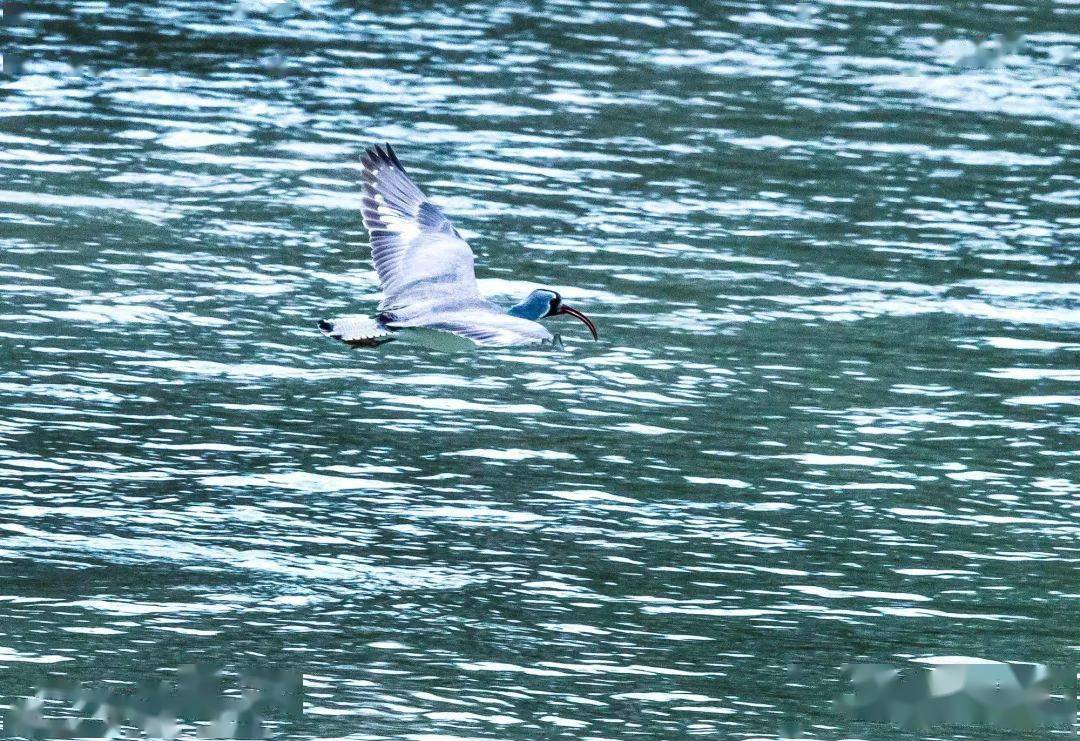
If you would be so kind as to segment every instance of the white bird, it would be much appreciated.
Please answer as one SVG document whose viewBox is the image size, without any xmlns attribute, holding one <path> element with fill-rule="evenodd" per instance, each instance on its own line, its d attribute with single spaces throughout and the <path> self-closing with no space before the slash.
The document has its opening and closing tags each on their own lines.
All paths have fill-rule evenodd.
<svg viewBox="0 0 1080 741">
<path fill-rule="evenodd" d="M 363 222 L 370 235 L 372 258 L 384 296 L 374 317 L 354 316 L 319 321 L 323 334 L 353 346 L 376 346 L 404 335 L 431 332 L 450 333 L 479 345 L 497 346 L 554 343 L 554 336 L 536 320 L 563 314 L 573 316 L 586 324 L 595 341 L 598 337 L 594 323 L 579 311 L 565 304 L 557 292 L 540 288 L 508 310 L 480 297 L 475 276 L 473 252 L 440 208 L 430 203 L 416 184 L 409 178 L 389 143 L 368 149 L 363 158 Z"/>
</svg>

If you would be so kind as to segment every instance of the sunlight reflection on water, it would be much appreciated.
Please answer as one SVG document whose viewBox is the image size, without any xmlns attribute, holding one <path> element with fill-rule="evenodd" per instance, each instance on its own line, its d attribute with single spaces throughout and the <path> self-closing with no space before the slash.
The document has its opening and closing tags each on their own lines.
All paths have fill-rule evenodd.
<svg viewBox="0 0 1080 741">
<path fill-rule="evenodd" d="M 0 658 L 13 687 L 34 687 L 38 669 L 58 664 L 80 678 L 134 683 L 160 668 L 234 656 L 301 665 L 317 691 L 289 737 L 433 733 L 458 736 L 773 736 L 785 723 L 884 738 L 893 730 L 847 724 L 829 709 L 843 663 L 953 654 L 1062 663 L 1075 652 L 1067 599 L 1075 592 L 1077 381 L 1080 320 L 1073 132 L 1079 116 L 1074 9 L 978 11 L 942 3 L 722 4 L 699 8 L 562 1 L 545 5 L 405 5 L 373 11 L 327 0 L 37 3 L 9 27 L 27 62 L 0 83 Z M 386 139 L 475 248 L 482 291 L 501 303 L 550 285 L 597 320 L 602 341 L 560 323 L 567 352 L 442 352 L 400 342 L 368 353 L 327 342 L 314 326 L 320 316 L 373 311 L 378 295 L 359 218 L 359 154 Z"/>
</svg>

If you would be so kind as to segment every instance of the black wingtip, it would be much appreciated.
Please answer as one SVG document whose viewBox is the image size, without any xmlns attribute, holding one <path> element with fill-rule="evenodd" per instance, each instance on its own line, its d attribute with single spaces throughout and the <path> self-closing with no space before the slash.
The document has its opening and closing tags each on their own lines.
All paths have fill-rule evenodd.
<svg viewBox="0 0 1080 741">
<path fill-rule="evenodd" d="M 322 332 L 326 333 L 330 333 L 333 329 L 334 326 L 333 323 L 325 319 L 320 319 L 318 323 L 318 327 Z"/>
<path fill-rule="evenodd" d="M 367 148 L 362 159 L 362 164 L 369 168 L 372 168 L 377 165 L 388 165 L 404 172 L 404 168 L 392 147 L 388 142 L 381 145 L 376 144 Z"/>
<path fill-rule="evenodd" d="M 390 143 L 386 142 L 384 145 L 385 151 L 392 163 L 400 170 L 404 171 L 404 167 L 402 165 Z"/>
</svg>

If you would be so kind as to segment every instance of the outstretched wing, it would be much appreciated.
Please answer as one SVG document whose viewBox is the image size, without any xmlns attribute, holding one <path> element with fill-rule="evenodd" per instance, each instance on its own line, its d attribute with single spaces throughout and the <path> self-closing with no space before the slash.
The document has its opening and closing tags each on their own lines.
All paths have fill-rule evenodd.
<svg viewBox="0 0 1080 741">
<path fill-rule="evenodd" d="M 405 307 L 423 302 L 436 302 L 442 299 L 466 300 L 479 298 L 474 269 L 474 257 L 471 249 L 439 208 L 428 201 L 423 192 L 409 177 L 389 144 L 368 149 L 361 161 L 363 169 L 363 222 L 369 233 L 373 261 L 384 296 L 381 308 L 388 309 Z"/>
<path fill-rule="evenodd" d="M 489 346 L 505 346 L 535 344 L 553 341 L 553 336 L 542 324 L 500 312 L 476 308 L 442 312 L 438 316 L 409 322 L 389 322 L 388 326 L 395 329 L 423 329 L 449 332 L 469 340 L 478 345 Z"/>
</svg>

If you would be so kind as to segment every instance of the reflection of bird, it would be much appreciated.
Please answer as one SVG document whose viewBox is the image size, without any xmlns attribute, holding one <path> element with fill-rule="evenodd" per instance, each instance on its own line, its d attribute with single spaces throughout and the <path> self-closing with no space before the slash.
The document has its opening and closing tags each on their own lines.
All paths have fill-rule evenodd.
<svg viewBox="0 0 1080 741">
<path fill-rule="evenodd" d="M 564 303 L 557 292 L 540 288 L 507 310 L 482 298 L 477 290 L 473 252 L 441 210 L 430 202 L 406 173 L 390 145 L 368 149 L 363 158 L 363 222 L 370 235 L 372 257 L 384 296 L 375 317 L 346 317 L 318 322 L 325 335 L 354 346 L 375 346 L 399 337 L 433 331 L 452 334 L 478 345 L 516 345 L 554 342 L 552 334 L 535 320 L 565 314 L 577 318 L 587 326 L 594 339 L 598 339 L 595 324 L 582 313 Z"/>
</svg>

